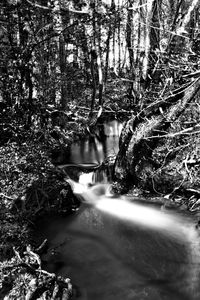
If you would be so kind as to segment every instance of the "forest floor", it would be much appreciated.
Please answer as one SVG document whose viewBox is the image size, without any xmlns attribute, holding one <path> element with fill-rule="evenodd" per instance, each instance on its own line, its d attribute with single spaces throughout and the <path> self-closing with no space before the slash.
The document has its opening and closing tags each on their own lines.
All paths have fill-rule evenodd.
<svg viewBox="0 0 200 300">
<path fill-rule="evenodd" d="M 46 213 L 58 212 L 68 214 L 77 203 L 71 203 L 73 196 L 69 192 L 68 184 L 63 181 L 63 174 L 59 173 L 49 159 L 47 145 L 40 143 L 36 140 L 24 142 L 20 145 L 14 142 L 10 142 L 1 147 L 0 158 L 0 162 L 1 178 L 0 183 L 1 187 L 0 200 L 0 233 L 1 237 L 0 248 L 0 255 L 1 259 L 0 268 L 0 300 L 9 295 L 9 299 L 32 299 L 33 295 L 39 297 L 48 291 L 49 295 L 58 293 L 67 294 L 71 294 L 71 285 L 69 279 L 58 277 L 54 274 L 50 274 L 41 269 L 41 263 L 39 255 L 45 244 L 41 247 L 35 243 L 30 239 L 30 230 L 36 217 L 40 217 Z M 65 199 L 69 199 L 67 203 Z"/>
</svg>

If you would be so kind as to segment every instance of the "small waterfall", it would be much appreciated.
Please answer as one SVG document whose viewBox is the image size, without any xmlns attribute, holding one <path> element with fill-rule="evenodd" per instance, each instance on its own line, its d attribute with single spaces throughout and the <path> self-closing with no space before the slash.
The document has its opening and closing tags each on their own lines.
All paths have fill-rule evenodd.
<svg viewBox="0 0 200 300">
<path fill-rule="evenodd" d="M 94 171 L 88 173 L 82 172 L 80 173 L 78 181 L 81 184 L 89 186 L 94 185 L 100 183 L 110 183 L 112 178 L 112 170 L 108 167 L 104 168 L 100 168 Z"/>
<path fill-rule="evenodd" d="M 172 213 L 173 212 L 168 213 L 161 210 L 157 208 L 153 208 L 147 205 L 139 204 L 134 202 L 134 198 L 130 198 L 123 196 L 118 197 L 114 195 L 110 192 L 111 186 L 105 183 L 97 184 L 91 187 L 86 184 L 81 184 L 74 181 L 70 179 L 66 180 L 69 182 L 75 195 L 83 202 L 94 206 L 98 209 L 106 213 L 128 222 L 135 223 L 139 225 L 144 227 L 148 227 L 162 232 L 180 239 L 188 238 L 188 240 L 195 240 L 197 235 L 197 231 L 182 218 Z"/>
</svg>

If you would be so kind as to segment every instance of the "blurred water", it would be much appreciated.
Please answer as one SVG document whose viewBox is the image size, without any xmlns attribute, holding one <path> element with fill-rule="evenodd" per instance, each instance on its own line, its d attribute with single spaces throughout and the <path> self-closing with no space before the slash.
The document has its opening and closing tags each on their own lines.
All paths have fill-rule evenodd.
<svg viewBox="0 0 200 300">
<path fill-rule="evenodd" d="M 69 155 L 66 159 L 67 163 L 82 164 L 87 164 L 92 162 L 98 164 L 102 163 L 109 155 L 116 155 L 118 151 L 118 147 L 119 138 L 123 125 L 123 124 L 118 122 L 117 120 L 113 120 L 104 124 L 102 124 L 100 128 L 96 131 L 96 133 L 92 135 L 87 138 L 72 144 L 70 148 Z"/>
<path fill-rule="evenodd" d="M 50 250 L 43 258 L 47 270 L 58 273 L 64 276 L 70 277 L 75 288 L 73 299 L 102 300 L 138 300 L 142 299 L 191 300 L 200 299 L 199 235 L 190 216 L 185 213 L 166 212 L 148 205 L 143 206 L 129 200 L 111 198 L 107 196 L 95 196 L 94 205 L 86 201 L 75 215 L 65 218 L 58 217 L 42 221 L 39 226 L 39 238 L 48 238 L 50 245 Z"/>
<path fill-rule="evenodd" d="M 105 159 L 115 157 L 118 152 L 119 148 L 119 139 L 123 124 L 116 120 L 112 120 L 104 124 L 99 125 L 95 133 L 71 145 L 64 159 L 64 163 L 60 167 L 64 169 L 71 178 L 81 183 L 86 184 L 91 184 L 99 182 L 110 182 L 112 178 L 112 168 L 108 165 L 102 166 L 100 165 L 105 161 Z M 98 166 L 101 166 L 94 171 L 93 169 Z"/>
</svg>

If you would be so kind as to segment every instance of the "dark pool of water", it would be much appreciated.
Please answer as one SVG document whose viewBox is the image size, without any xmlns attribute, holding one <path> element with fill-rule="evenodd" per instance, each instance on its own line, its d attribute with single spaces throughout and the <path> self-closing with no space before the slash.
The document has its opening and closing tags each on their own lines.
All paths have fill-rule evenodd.
<svg viewBox="0 0 200 300">
<path fill-rule="evenodd" d="M 195 234 L 190 237 L 186 235 L 177 240 L 176 236 L 163 234 L 162 231 L 141 227 L 136 224 L 124 221 L 99 211 L 94 207 L 86 205 L 82 205 L 79 211 L 72 216 L 65 218 L 57 217 L 42 221 L 38 226 L 38 232 L 36 229 L 36 235 L 41 240 L 46 237 L 49 241 L 49 252 L 43 256 L 44 266 L 48 271 L 55 272 L 64 276 L 70 277 L 75 288 L 73 299 L 88 300 L 140 300 L 144 299 L 159 300 L 189 300 L 200 299 L 199 249 L 198 240 Z M 192 231 L 195 231 L 192 226 Z"/>
</svg>

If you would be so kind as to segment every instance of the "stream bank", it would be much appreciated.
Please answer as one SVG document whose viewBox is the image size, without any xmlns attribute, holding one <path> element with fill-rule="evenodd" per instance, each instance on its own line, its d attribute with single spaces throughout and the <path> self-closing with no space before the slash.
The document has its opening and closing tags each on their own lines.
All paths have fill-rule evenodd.
<svg viewBox="0 0 200 300">
<path fill-rule="evenodd" d="M 5 146 L 1 147 L 0 161 L 1 167 L 1 183 L 0 204 L 1 208 L 0 221 L 0 233 L 1 237 L 0 250 L 0 298 L 3 299 L 27 299 L 39 299 L 45 294 L 47 298 L 58 294 L 65 299 L 69 299 L 71 292 L 71 283 L 68 277 L 60 277 L 42 270 L 40 256 L 46 245 L 45 244 L 34 243 L 30 236 L 30 228 L 34 223 L 36 218 L 41 218 L 47 214 L 63 214 L 68 215 L 78 204 L 77 200 L 73 197 L 72 192 L 68 184 L 64 182 L 62 173 L 57 170 L 48 157 L 48 145 L 37 141 L 28 141 L 20 145 L 16 143 L 9 143 Z"/>
</svg>

